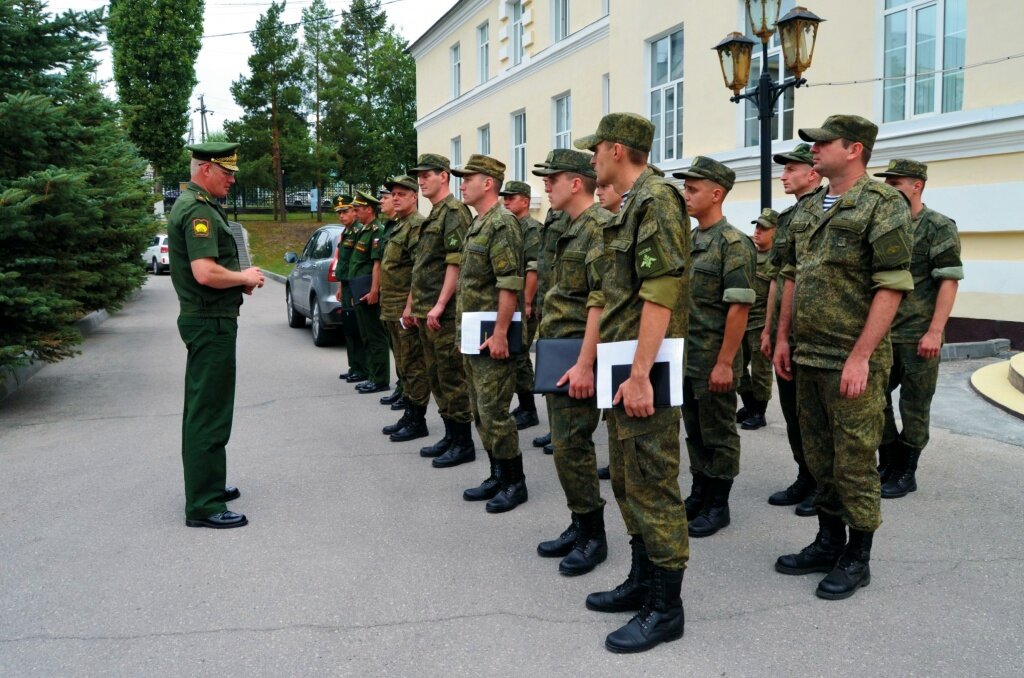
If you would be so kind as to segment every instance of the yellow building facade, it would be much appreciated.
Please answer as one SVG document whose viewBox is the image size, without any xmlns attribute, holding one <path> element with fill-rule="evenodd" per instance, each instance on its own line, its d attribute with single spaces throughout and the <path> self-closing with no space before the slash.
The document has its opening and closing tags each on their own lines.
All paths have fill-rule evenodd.
<svg viewBox="0 0 1024 678">
<path fill-rule="evenodd" d="M 572 139 L 591 133 L 604 113 L 632 110 L 653 120 L 658 128 L 651 160 L 668 173 L 687 166 L 695 155 L 710 155 L 735 169 L 738 181 L 725 206 L 728 220 L 745 230 L 759 210 L 759 144 L 756 111 L 749 103 L 731 104 L 714 47 L 730 31 L 748 32 L 742 0 L 461 0 L 408 49 L 417 63 L 417 127 L 419 152 L 442 152 L 458 165 L 480 151 L 499 158 L 508 166 L 506 178 L 526 180 L 533 186 L 533 209 L 538 217 L 547 209 L 541 182 L 529 172 L 553 147 L 571 147 Z M 1024 4 L 1015 0 L 816 0 L 808 8 L 826 20 L 821 25 L 807 86 L 788 92 L 777 105 L 773 131 L 773 153 L 790 150 L 798 141 L 797 128 L 817 126 L 831 113 L 854 113 L 878 122 L 880 129 L 869 171 L 881 171 L 893 157 L 909 157 L 929 163 L 929 177 L 924 196 L 927 205 L 955 219 L 961 232 L 965 272 L 950 326 L 951 339 L 1012 336 L 1016 348 L 1024 348 L 1024 142 L 1024 55 L 1018 35 L 1024 20 Z M 773 207 L 781 210 L 793 202 L 774 180 Z M 778 80 L 779 50 L 773 41 L 768 66 Z M 758 43 L 749 81 L 755 85 L 762 65 Z M 794 6 L 794 0 L 782 0 L 783 13 Z"/>
</svg>

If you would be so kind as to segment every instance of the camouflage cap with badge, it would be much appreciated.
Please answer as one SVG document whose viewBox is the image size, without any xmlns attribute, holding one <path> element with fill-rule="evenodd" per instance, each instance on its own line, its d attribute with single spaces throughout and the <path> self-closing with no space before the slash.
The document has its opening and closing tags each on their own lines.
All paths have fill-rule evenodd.
<svg viewBox="0 0 1024 678">
<path fill-rule="evenodd" d="M 706 156 L 698 156 L 693 159 L 689 168 L 685 170 L 674 172 L 672 176 L 679 179 L 706 179 L 719 185 L 727 191 L 731 190 L 735 182 L 735 172 L 731 169 L 718 161 Z"/>
<path fill-rule="evenodd" d="M 389 180 L 385 182 L 385 187 L 391 192 L 396 186 L 404 188 L 414 192 L 418 192 L 419 186 L 415 178 L 408 175 L 400 175 L 389 178 Z"/>
<path fill-rule="evenodd" d="M 460 168 L 452 169 L 451 172 L 454 176 L 460 177 L 464 177 L 476 174 L 482 174 L 490 177 L 494 179 L 500 184 L 504 181 L 505 164 L 498 160 L 488 156 L 480 154 L 472 154 L 465 165 Z"/>
<path fill-rule="evenodd" d="M 573 143 L 577 149 L 593 151 L 595 147 L 603 141 L 607 141 L 620 144 L 644 152 L 649 152 L 652 146 L 655 129 L 653 124 L 648 119 L 633 113 L 609 113 L 600 120 L 597 131 L 593 134 L 578 139 Z"/>
<path fill-rule="evenodd" d="M 855 115 L 832 115 L 818 128 L 799 128 L 799 137 L 806 142 L 827 142 L 840 139 L 861 143 L 868 151 L 872 150 L 878 133 L 878 127 L 873 123 L 865 118 Z"/>
<path fill-rule="evenodd" d="M 905 177 L 919 179 L 923 181 L 927 181 L 927 164 L 909 159 L 894 159 L 889 162 L 887 169 L 883 172 L 875 173 L 874 176 L 886 178 L 891 177 Z"/>
<path fill-rule="evenodd" d="M 764 208 L 756 219 L 750 222 L 762 228 L 771 230 L 777 228 L 780 214 L 772 208 Z"/>
<path fill-rule="evenodd" d="M 529 198 L 532 194 L 532 188 L 528 183 L 519 181 L 508 181 L 499 192 L 499 195 L 503 197 L 508 197 L 517 195 L 521 195 Z"/>
<path fill-rule="evenodd" d="M 206 143 L 187 145 L 186 149 L 191 152 L 192 158 L 200 161 L 213 163 L 232 173 L 238 172 L 238 160 L 236 151 L 240 147 L 240 143 L 228 142 L 206 142 Z"/>
<path fill-rule="evenodd" d="M 407 174 L 413 176 L 422 171 L 451 171 L 450 160 L 446 157 L 442 155 L 430 153 L 426 153 L 418 156 L 417 165 L 407 170 Z"/>
<path fill-rule="evenodd" d="M 800 143 L 793 150 L 787 153 L 782 153 L 773 155 L 773 162 L 781 165 L 785 165 L 791 162 L 795 162 L 813 166 L 813 159 L 810 145 L 806 143 Z"/>
<path fill-rule="evenodd" d="M 536 169 L 531 172 L 537 176 L 549 176 L 565 172 L 573 173 L 596 180 L 596 174 L 591 162 L 592 154 L 570 149 L 554 149 L 548 153 L 546 160 L 542 163 L 533 164 Z"/>
</svg>

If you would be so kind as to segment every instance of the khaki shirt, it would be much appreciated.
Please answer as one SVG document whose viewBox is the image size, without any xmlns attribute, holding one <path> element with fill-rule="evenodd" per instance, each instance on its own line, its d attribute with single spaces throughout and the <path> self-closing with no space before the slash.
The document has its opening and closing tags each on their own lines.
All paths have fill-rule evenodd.
<svg viewBox="0 0 1024 678">
<path fill-rule="evenodd" d="M 412 277 L 413 315 L 424 319 L 437 302 L 442 289 L 448 265 L 461 265 L 463 245 L 467 230 L 473 219 L 469 209 L 450 194 L 433 206 L 421 229 L 420 239 L 415 251 L 415 258 Z M 442 317 L 449 320 L 455 316 L 455 304 L 449 302 Z"/>
<path fill-rule="evenodd" d="M 397 222 L 388 235 L 381 260 L 381 293 L 380 304 L 382 321 L 398 321 L 402 317 L 411 287 L 414 252 L 419 242 L 421 231 L 425 218 L 416 211 Z"/>
</svg>

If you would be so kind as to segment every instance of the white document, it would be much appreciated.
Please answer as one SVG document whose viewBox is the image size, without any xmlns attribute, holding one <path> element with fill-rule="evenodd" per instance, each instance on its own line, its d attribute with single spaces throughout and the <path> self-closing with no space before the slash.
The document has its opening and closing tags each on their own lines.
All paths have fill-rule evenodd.
<svg viewBox="0 0 1024 678">
<path fill-rule="evenodd" d="M 620 342 L 602 343 L 597 344 L 597 373 L 596 388 L 598 409 L 611 409 L 615 393 L 612 388 L 612 367 L 617 365 L 632 366 L 638 342 L 634 340 Z M 667 338 L 663 340 L 655 359 L 655 363 L 668 363 L 670 406 L 681 406 L 683 401 L 683 361 L 685 340 L 681 338 Z"/>
<path fill-rule="evenodd" d="M 464 355 L 480 355 L 479 347 L 482 342 L 481 338 L 481 324 L 487 322 L 496 322 L 497 312 L 466 312 L 462 313 L 460 352 Z M 514 312 L 511 321 L 516 322 L 521 322 L 521 312 Z"/>
</svg>

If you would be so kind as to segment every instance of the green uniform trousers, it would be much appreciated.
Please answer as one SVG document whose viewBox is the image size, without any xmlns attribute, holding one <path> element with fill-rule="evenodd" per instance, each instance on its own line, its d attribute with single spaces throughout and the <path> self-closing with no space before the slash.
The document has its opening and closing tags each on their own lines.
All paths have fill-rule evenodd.
<svg viewBox="0 0 1024 678">
<path fill-rule="evenodd" d="M 446 318 L 441 320 L 441 329 L 437 331 L 429 329 L 425 318 L 418 318 L 418 334 L 422 348 L 427 378 L 441 417 L 455 422 L 466 423 L 472 421 L 473 417 L 463 358 L 457 350 L 455 320 Z"/>
<path fill-rule="evenodd" d="M 620 439 L 620 421 L 628 419 L 623 410 L 606 410 L 609 441 L 609 453 L 611 484 L 628 533 L 643 536 L 651 563 L 668 570 L 684 570 L 689 557 L 688 530 L 685 509 L 679 486 L 679 412 L 674 408 L 658 408 L 652 418 L 652 432 Z"/>
<path fill-rule="evenodd" d="M 794 460 L 801 467 L 805 467 L 805 459 L 800 431 L 799 420 L 797 408 L 797 376 L 795 371 L 792 371 L 793 378 L 788 381 L 780 378 L 777 382 L 778 386 L 779 401 L 786 424 L 787 435 Z M 790 352 L 790 364 L 794 366 L 793 359 L 795 349 L 791 347 Z"/>
<path fill-rule="evenodd" d="M 469 398 L 472 405 L 472 414 L 475 418 L 484 448 L 492 453 L 495 458 L 500 460 L 513 459 L 521 455 L 515 422 L 509 411 L 515 385 L 514 373 L 515 369 L 514 358 L 494 360 L 485 355 L 463 355 L 465 373 L 469 388 Z"/>
<path fill-rule="evenodd" d="M 372 383 L 390 385 L 390 363 L 387 337 L 379 316 L 379 305 L 369 305 L 365 303 L 356 305 L 355 314 L 359 327 L 359 331 L 365 346 L 367 377 Z"/>
<path fill-rule="evenodd" d="M 515 393 L 532 393 L 535 381 L 534 367 L 529 352 L 537 333 L 538 322 L 527 325 L 528 335 L 524 337 L 525 343 L 523 350 L 520 354 L 513 356 L 516 366 L 516 380 Z"/>
<path fill-rule="evenodd" d="M 893 443 L 899 438 L 909 447 L 922 451 L 929 441 L 930 407 L 937 385 L 940 358 L 927 359 L 917 355 L 917 343 L 893 343 L 893 363 L 886 392 L 885 422 L 883 436 L 883 443 Z M 900 387 L 899 404 L 903 430 L 898 432 L 894 414 L 891 392 Z"/>
<path fill-rule="evenodd" d="M 597 408 L 596 398 L 576 399 L 560 394 L 547 394 L 546 399 L 551 416 L 550 421 L 552 442 L 554 449 L 554 464 L 570 510 L 578 514 L 590 513 L 603 507 L 606 502 L 600 495 L 596 455 L 592 436 L 600 421 L 600 412 Z"/>
<path fill-rule="evenodd" d="M 691 474 L 702 474 L 711 478 L 732 479 L 738 476 L 740 468 L 740 438 L 736 428 L 736 393 L 734 389 L 726 393 L 710 393 L 705 384 L 703 389 L 696 389 L 701 395 L 695 394 L 694 379 L 684 376 L 684 402 L 682 408 L 682 416 L 686 434 L 686 444 L 689 456 Z"/>
<path fill-rule="evenodd" d="M 738 390 L 739 393 L 748 393 L 758 401 L 767 402 L 771 400 L 774 369 L 771 360 L 763 355 L 760 350 L 760 344 L 761 328 L 747 330 L 742 343 L 743 359 L 743 370 Z"/>
<path fill-rule="evenodd" d="M 818 494 L 815 503 L 819 510 L 842 519 L 848 526 L 863 531 L 875 531 L 881 523 L 880 502 L 880 484 L 876 464 L 876 451 L 881 441 L 884 418 L 884 396 L 889 370 L 870 370 L 866 391 L 856 399 L 840 398 L 841 370 L 823 369 L 797 365 L 797 392 L 800 426 L 807 465 L 817 484 Z"/>
<path fill-rule="evenodd" d="M 391 344 L 395 359 L 396 371 L 402 378 L 403 397 L 406 401 L 419 406 L 426 406 L 429 400 L 430 392 L 422 348 L 416 327 L 403 328 L 400 321 L 387 321 L 387 325 L 390 332 Z"/>
<path fill-rule="evenodd" d="M 227 510 L 223 499 L 226 480 L 226 446 L 231 435 L 236 377 L 236 352 L 237 318 L 200 318 L 179 316 L 177 322 L 179 334 L 187 349 L 182 430 L 182 454 L 185 490 L 185 514 L 187 519 L 205 518 Z"/>
</svg>

